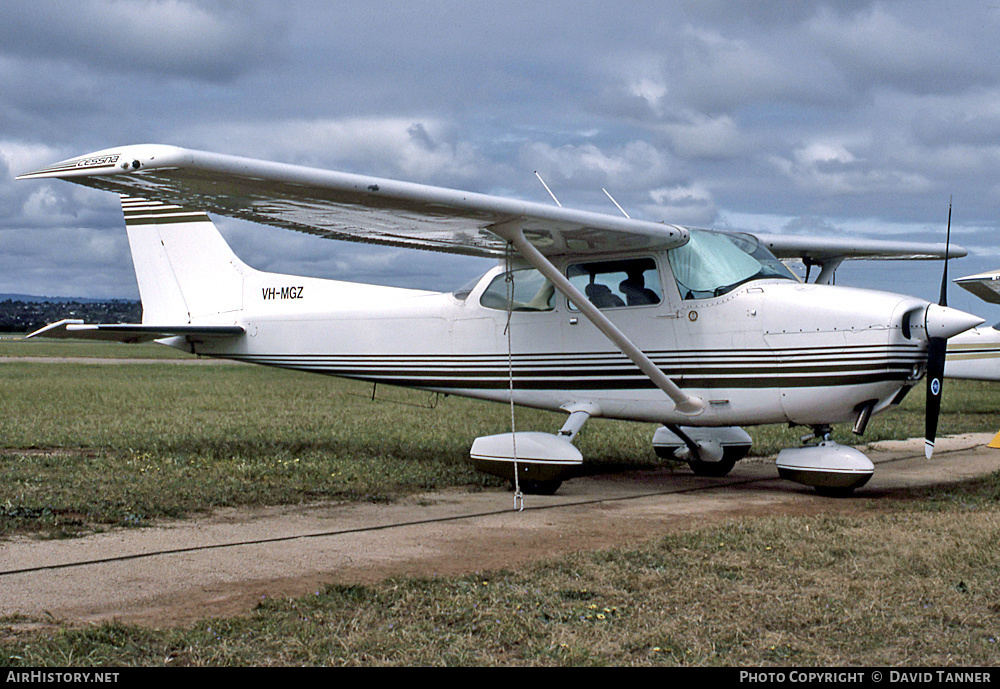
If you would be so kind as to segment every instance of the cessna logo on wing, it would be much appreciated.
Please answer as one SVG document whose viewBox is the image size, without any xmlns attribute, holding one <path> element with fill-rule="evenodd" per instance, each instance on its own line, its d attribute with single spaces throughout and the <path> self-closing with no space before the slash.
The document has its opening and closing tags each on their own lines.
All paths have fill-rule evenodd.
<svg viewBox="0 0 1000 689">
<path fill-rule="evenodd" d="M 108 155 L 110 156 L 105 156 L 82 159 L 76 163 L 76 167 L 89 167 L 111 165 L 115 164 L 119 158 L 119 155 Z"/>
</svg>

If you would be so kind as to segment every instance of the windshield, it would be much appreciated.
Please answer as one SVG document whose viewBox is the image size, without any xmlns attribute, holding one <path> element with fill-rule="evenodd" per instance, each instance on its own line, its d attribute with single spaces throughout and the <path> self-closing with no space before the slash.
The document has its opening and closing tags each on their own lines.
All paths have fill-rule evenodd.
<svg viewBox="0 0 1000 689">
<path fill-rule="evenodd" d="M 700 299 L 723 295 L 742 284 L 755 279 L 784 279 L 797 280 L 794 274 L 752 236 L 739 234 L 730 234 L 705 230 L 690 230 L 690 238 L 687 244 L 668 252 L 669 262 L 681 295 L 685 299 Z"/>
</svg>

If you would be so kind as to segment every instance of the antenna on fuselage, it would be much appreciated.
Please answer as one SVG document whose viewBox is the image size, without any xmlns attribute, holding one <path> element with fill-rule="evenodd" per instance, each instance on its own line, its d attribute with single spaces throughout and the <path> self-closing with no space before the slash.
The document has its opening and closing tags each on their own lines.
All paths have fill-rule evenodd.
<svg viewBox="0 0 1000 689">
<path fill-rule="evenodd" d="M 614 204 L 622 213 L 626 218 L 630 219 L 629 215 L 623 208 L 605 188 L 602 188 L 602 190 Z"/>
<path fill-rule="evenodd" d="M 548 186 L 537 171 L 533 172 L 545 189 L 549 194 L 558 207 L 562 207 L 562 205 Z"/>
</svg>

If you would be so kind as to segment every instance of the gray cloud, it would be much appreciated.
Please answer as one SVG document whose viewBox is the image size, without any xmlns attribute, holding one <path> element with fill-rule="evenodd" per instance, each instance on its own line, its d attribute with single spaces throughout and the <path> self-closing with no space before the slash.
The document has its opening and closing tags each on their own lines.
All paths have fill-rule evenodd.
<svg viewBox="0 0 1000 689">
<path fill-rule="evenodd" d="M 731 1 L 633 2 L 626 12 L 609 3 L 312 2 L 256 3 L 132 0 L 69 3 L 6 1 L 0 42 L 0 291 L 134 296 L 135 290 L 117 203 L 112 196 L 62 183 L 12 182 L 12 176 L 70 156 L 122 143 L 161 142 L 550 202 L 531 172 L 540 170 L 565 205 L 617 213 L 600 189 L 605 186 L 634 217 L 771 232 L 815 232 L 932 238 L 943 227 L 948 197 L 955 197 L 955 240 L 969 242 L 976 255 L 953 269 L 965 274 L 1000 266 L 995 244 L 1000 183 L 997 34 L 1000 10 L 987 5 L 895 0 L 809 3 Z M 336 242 L 222 221 L 223 231 L 247 262 L 264 269 L 427 287 L 452 286 L 483 267 L 481 263 Z M 890 273 L 857 265 L 844 274 L 874 287 Z M 890 284 L 894 288 L 935 271 L 924 265 Z"/>
<path fill-rule="evenodd" d="M 113 73 L 147 72 L 154 75 L 176 76 L 205 81 L 227 81 L 259 64 L 279 39 L 280 13 L 264 13 L 259 5 L 217 2 L 184 2 L 180 0 L 80 0 L 71 4 L 48 0 L 37 0 L 29 3 L 12 2 L 5 5 L 4 20 L 0 25 L 0 45 L 5 56 L 34 61 L 41 60 L 71 65 L 94 74 L 107 70 Z"/>
</svg>

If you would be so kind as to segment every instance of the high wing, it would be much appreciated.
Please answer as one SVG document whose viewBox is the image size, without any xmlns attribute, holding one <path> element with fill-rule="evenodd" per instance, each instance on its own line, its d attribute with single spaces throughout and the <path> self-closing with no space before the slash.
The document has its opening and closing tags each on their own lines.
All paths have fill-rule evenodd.
<svg viewBox="0 0 1000 689">
<path fill-rule="evenodd" d="M 685 244 L 689 233 L 680 227 L 436 187 L 158 145 L 137 145 L 110 149 L 68 160 L 18 177 L 22 179 L 59 178 L 92 187 L 318 235 L 327 238 L 386 244 L 482 256 L 502 256 L 513 230 L 518 229 L 546 256 L 626 250 L 660 249 Z"/>
<path fill-rule="evenodd" d="M 443 188 L 160 145 L 143 144 L 113 148 L 67 160 L 17 177 L 21 179 L 59 178 L 92 187 L 318 235 L 327 238 L 386 244 L 482 256 L 502 256 L 513 228 L 521 229 L 527 239 L 545 256 L 668 248 L 686 243 L 688 234 L 683 227 Z M 757 238 L 780 259 L 799 259 L 815 265 L 832 265 L 846 259 L 944 259 L 944 244 L 820 238 L 757 234 Z M 947 255 L 956 257 L 967 255 L 964 249 L 953 245 Z"/>
<path fill-rule="evenodd" d="M 102 151 L 61 162 L 18 179 L 58 178 L 117 193 L 334 238 L 485 256 L 503 256 L 509 246 L 530 262 L 669 397 L 683 413 L 701 413 L 706 403 L 682 391 L 548 260 L 561 254 L 582 255 L 615 251 L 666 249 L 687 243 L 688 230 L 675 226 L 574 210 L 428 186 L 157 145 L 136 145 Z"/>
</svg>

